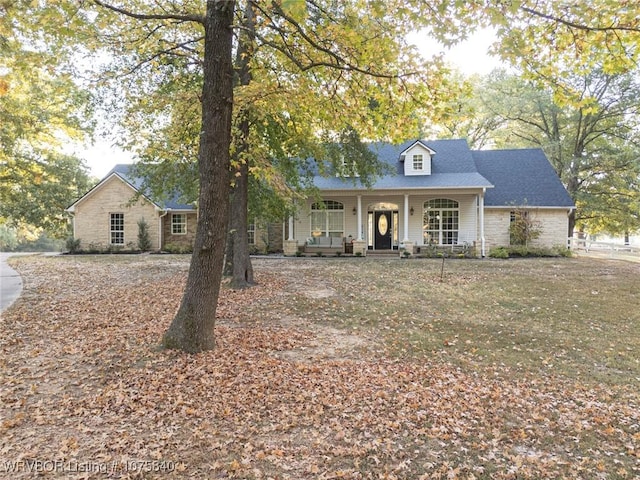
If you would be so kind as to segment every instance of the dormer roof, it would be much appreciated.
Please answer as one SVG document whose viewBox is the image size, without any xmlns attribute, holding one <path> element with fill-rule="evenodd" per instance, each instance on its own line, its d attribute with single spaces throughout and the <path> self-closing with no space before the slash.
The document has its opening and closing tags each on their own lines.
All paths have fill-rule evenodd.
<svg viewBox="0 0 640 480">
<path fill-rule="evenodd" d="M 405 150 L 400 153 L 400 161 L 404 161 L 405 159 L 406 154 L 414 148 L 414 147 L 419 146 L 421 147 L 428 152 L 431 157 L 437 153 L 432 149 L 425 143 L 421 140 L 416 140 L 408 146 Z"/>
</svg>

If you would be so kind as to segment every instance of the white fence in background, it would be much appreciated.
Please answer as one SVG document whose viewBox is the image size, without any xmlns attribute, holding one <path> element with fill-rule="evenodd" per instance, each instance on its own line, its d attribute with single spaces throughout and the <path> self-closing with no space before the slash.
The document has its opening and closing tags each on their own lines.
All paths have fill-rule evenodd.
<svg viewBox="0 0 640 480">
<path fill-rule="evenodd" d="M 568 243 L 571 250 L 577 253 L 584 252 L 596 256 L 624 259 L 631 259 L 636 261 L 640 260 L 640 246 L 625 245 L 620 243 L 604 242 L 591 241 L 587 239 L 568 238 Z"/>
</svg>

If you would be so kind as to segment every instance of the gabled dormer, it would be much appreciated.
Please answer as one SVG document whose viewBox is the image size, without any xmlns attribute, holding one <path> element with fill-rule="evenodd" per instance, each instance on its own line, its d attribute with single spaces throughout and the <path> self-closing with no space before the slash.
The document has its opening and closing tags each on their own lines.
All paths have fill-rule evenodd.
<svg viewBox="0 0 640 480">
<path fill-rule="evenodd" d="M 400 161 L 404 163 L 404 176 L 431 175 L 431 170 L 432 158 L 436 152 L 419 140 L 412 144 L 400 154 Z"/>
</svg>

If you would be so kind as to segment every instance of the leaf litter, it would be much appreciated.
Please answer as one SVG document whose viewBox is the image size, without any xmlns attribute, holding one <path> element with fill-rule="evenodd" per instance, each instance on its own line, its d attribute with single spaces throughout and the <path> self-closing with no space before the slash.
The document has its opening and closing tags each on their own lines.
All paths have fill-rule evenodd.
<svg viewBox="0 0 640 480">
<path fill-rule="evenodd" d="M 374 331 L 338 329 L 291 308 L 294 299 L 304 296 L 303 301 L 335 301 L 348 297 L 321 268 L 301 268 L 291 260 L 254 260 L 258 287 L 241 291 L 223 289 L 219 303 L 215 351 L 194 355 L 158 349 L 160 338 L 178 307 L 189 261 L 180 257 L 135 256 L 112 261 L 70 257 L 37 257 L 21 259 L 14 264 L 24 278 L 24 295 L 2 317 L 0 329 L 0 478 L 30 478 L 34 475 L 25 465 L 36 465 L 44 478 L 145 478 L 350 479 L 604 478 L 640 478 L 640 414 L 638 391 L 622 387 L 587 384 L 557 376 L 515 375 L 507 366 L 490 369 L 464 368 L 438 358 L 418 360 L 392 356 Z"/>
</svg>

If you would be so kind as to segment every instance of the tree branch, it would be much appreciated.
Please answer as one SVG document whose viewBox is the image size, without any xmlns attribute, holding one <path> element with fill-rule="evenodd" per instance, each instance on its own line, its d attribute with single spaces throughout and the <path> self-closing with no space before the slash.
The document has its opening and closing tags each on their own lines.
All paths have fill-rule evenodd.
<svg viewBox="0 0 640 480">
<path fill-rule="evenodd" d="M 327 56 L 328 60 L 314 60 L 310 58 L 308 62 L 304 62 L 299 59 L 291 49 L 291 47 L 282 28 L 277 28 L 277 22 L 272 20 L 269 27 L 275 30 L 282 39 L 284 46 L 278 45 L 274 42 L 267 40 L 264 36 L 258 35 L 263 44 L 272 48 L 278 51 L 284 55 L 301 71 L 305 71 L 321 67 L 331 68 L 348 72 L 354 72 L 378 78 L 391 79 L 413 76 L 419 72 L 410 72 L 403 74 L 398 74 L 379 72 L 370 69 L 366 69 L 353 64 L 330 48 L 322 45 L 312 39 L 296 20 L 286 14 L 274 1 L 272 6 L 277 14 L 290 25 L 294 28 L 294 32 L 312 48 L 317 51 Z M 256 6 L 265 17 L 272 18 L 266 10 L 256 3 Z"/>
<path fill-rule="evenodd" d="M 615 32 L 619 31 L 640 32 L 640 27 L 628 26 L 621 25 L 617 26 L 613 25 L 606 27 L 593 27 L 577 23 L 549 14 L 544 13 L 525 6 L 521 6 L 520 9 L 532 15 L 548 20 L 568 26 L 568 27 L 585 31 L 604 32 Z"/>
<path fill-rule="evenodd" d="M 133 12 L 107 3 L 101 0 L 92 0 L 95 4 L 102 7 L 125 16 L 139 20 L 175 20 L 198 23 L 204 26 L 205 22 L 205 18 L 204 15 L 165 14 L 142 14 Z"/>
</svg>

